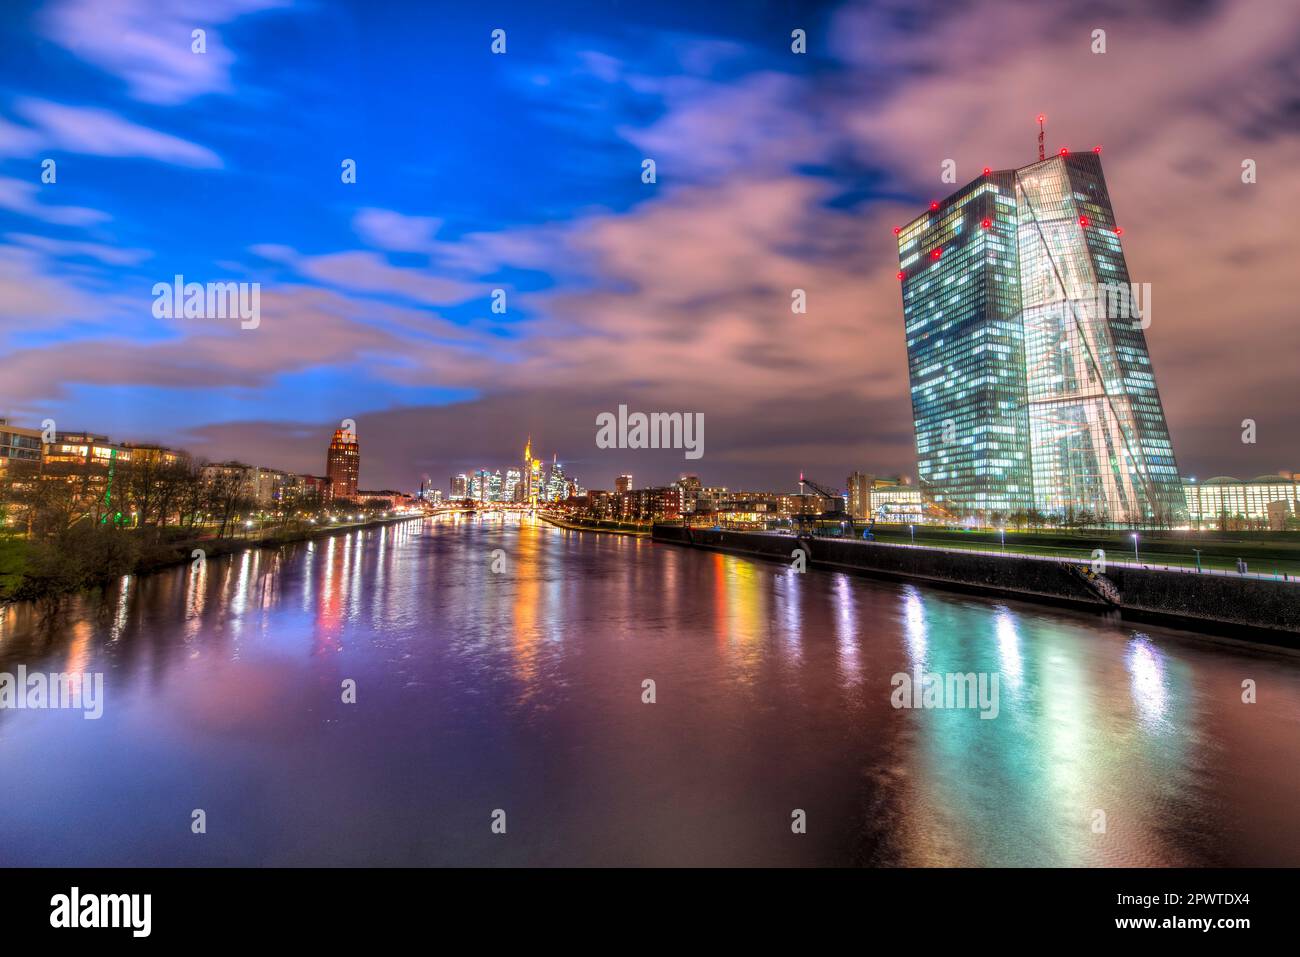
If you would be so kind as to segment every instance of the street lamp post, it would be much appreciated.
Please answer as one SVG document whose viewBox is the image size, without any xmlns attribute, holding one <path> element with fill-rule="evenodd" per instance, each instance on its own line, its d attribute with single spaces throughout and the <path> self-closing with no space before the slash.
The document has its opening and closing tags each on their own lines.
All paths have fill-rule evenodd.
<svg viewBox="0 0 1300 957">
<path fill-rule="evenodd" d="M 911 534 L 911 543 L 914 547 L 915 542 L 915 538 L 914 525 L 909 525 L 909 530 Z"/>
<path fill-rule="evenodd" d="M 1196 566 L 1198 574 L 1201 573 L 1201 550 L 1193 548 L 1196 558 Z"/>
<path fill-rule="evenodd" d="M 1135 562 L 1140 563 L 1140 558 L 1138 550 L 1138 545 L 1139 535 L 1135 531 L 1131 536 L 1134 544 Z"/>
<path fill-rule="evenodd" d="M 1001 550 L 1005 555 L 1005 526 L 1000 527 L 1001 545 Z"/>
</svg>

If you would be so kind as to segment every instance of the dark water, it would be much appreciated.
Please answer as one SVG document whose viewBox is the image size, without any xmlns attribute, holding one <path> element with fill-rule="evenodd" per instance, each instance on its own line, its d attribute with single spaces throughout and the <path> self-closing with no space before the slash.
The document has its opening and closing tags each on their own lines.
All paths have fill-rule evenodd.
<svg viewBox="0 0 1300 957">
<path fill-rule="evenodd" d="M 0 863 L 13 865 L 440 864 L 1300 865 L 1300 656 L 1026 604 L 1006 603 L 663 546 L 500 520 L 461 520 L 377 529 L 128 580 L 103 599 L 79 599 L 51 617 L 25 606 L 0 612 L 0 668 L 105 672 L 105 711 L 98 721 L 72 711 L 0 710 Z M 893 709 L 890 676 L 920 667 L 925 672 L 988 672 L 1000 676 L 999 716 L 985 721 L 975 709 Z M 1257 682 L 1258 704 L 1242 704 L 1242 680 Z M 355 679 L 358 703 L 342 704 L 340 684 Z M 190 833 L 194 808 L 206 811 L 207 833 Z M 793 810 L 806 812 L 807 834 L 791 833 Z M 505 810 L 506 834 L 491 833 L 494 810 Z M 656 703 L 641 703 L 645 678 L 655 680 Z M 500 548 L 507 567 L 494 575 L 491 551 Z"/>
</svg>

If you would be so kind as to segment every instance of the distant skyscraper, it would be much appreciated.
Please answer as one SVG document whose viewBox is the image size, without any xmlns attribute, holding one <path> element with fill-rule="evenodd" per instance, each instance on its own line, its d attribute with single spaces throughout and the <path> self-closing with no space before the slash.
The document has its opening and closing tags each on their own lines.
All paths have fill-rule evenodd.
<svg viewBox="0 0 1300 957">
<path fill-rule="evenodd" d="M 920 489 L 958 515 L 1038 510 L 1060 520 L 1086 512 L 1111 523 L 1170 522 L 1186 511 L 1169 435 L 1156 387 L 1141 321 L 1134 310 L 1106 308 L 1106 289 L 1129 290 L 1129 276 L 1097 152 L 1057 155 L 1019 169 L 989 171 L 897 231 Z"/>
<path fill-rule="evenodd" d="M 449 498 L 452 500 L 461 500 L 469 497 L 469 477 L 464 473 L 460 473 L 450 479 Z"/>
<path fill-rule="evenodd" d="M 330 497 L 336 499 L 351 499 L 356 497 L 358 485 L 359 469 L 359 446 L 355 433 L 349 430 L 336 429 L 328 450 L 326 474 L 329 485 Z"/>
<path fill-rule="evenodd" d="M 629 474 L 624 474 L 616 477 L 615 487 L 615 491 L 620 493 L 630 491 L 632 488 L 633 475 Z"/>
<path fill-rule="evenodd" d="M 563 501 L 568 495 L 569 482 L 562 465 L 553 457 L 553 462 L 546 481 L 546 498 L 550 501 Z"/>
<path fill-rule="evenodd" d="M 525 448 L 523 467 L 524 494 L 522 500 L 531 506 L 535 506 L 543 494 L 542 471 L 542 464 L 540 460 L 534 457 L 531 448 L 531 435 Z"/>
</svg>

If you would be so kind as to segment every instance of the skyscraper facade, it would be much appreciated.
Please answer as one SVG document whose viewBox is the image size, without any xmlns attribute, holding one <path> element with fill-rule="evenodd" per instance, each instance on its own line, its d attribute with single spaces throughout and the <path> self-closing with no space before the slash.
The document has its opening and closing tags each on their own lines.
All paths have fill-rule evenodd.
<svg viewBox="0 0 1300 957">
<path fill-rule="evenodd" d="M 330 497 L 334 499 L 353 499 L 357 495 L 359 472 L 359 446 L 355 433 L 349 430 L 336 429 L 327 453 L 327 463 L 326 472 Z"/>
<path fill-rule="evenodd" d="M 953 514 L 985 517 L 1037 510 L 1060 522 L 1084 517 L 1110 524 L 1167 524 L 1185 518 L 1185 504 L 1139 314 L 1097 152 L 1063 153 L 1017 170 L 990 170 L 897 231 L 919 477 L 922 491 Z"/>
</svg>

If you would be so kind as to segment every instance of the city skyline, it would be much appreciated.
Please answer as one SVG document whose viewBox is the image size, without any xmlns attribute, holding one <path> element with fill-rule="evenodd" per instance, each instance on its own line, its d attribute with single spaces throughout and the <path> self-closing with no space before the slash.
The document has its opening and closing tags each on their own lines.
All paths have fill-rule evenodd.
<svg viewBox="0 0 1300 957">
<path fill-rule="evenodd" d="M 168 25 L 132 3 L 100 7 L 9 5 L 0 30 L 47 41 L 20 45 L 0 69 L 0 309 L 0 415 L 21 426 L 55 422 L 187 449 L 211 462 L 240 457 L 314 475 L 320 469 L 319 434 L 350 418 L 367 437 L 367 486 L 401 487 L 517 457 L 516 436 L 531 433 L 582 477 L 633 472 L 653 486 L 681 472 L 680 453 L 595 447 L 595 416 L 614 407 L 700 411 L 710 420 L 703 469 L 730 487 L 786 487 L 795 472 L 834 476 L 858 468 L 916 474 L 903 335 L 898 327 L 893 228 L 954 187 L 939 180 L 947 160 L 965 183 L 983 166 L 1017 169 L 1033 159 L 1036 114 L 1046 113 L 1048 150 L 1104 148 L 1134 282 L 1151 282 L 1157 304 L 1147 333 L 1182 474 L 1252 476 L 1288 470 L 1299 433 L 1287 411 L 1295 389 L 1286 360 L 1297 345 L 1286 268 L 1295 240 L 1272 210 L 1294 207 L 1296 185 L 1283 175 L 1300 143 L 1288 124 L 1285 70 L 1295 11 L 1226 5 L 1112 12 L 1103 56 L 1077 41 L 1084 13 L 1017 12 L 1015 35 L 1003 36 L 1004 5 L 973 3 L 923 28 L 888 5 L 824 4 L 798 10 L 810 52 L 790 52 L 791 12 L 769 9 L 750 19 L 683 5 L 589 20 L 582 36 L 512 9 L 508 54 L 489 52 L 491 24 L 460 10 L 440 19 L 417 9 L 370 23 L 383 51 L 354 40 L 346 12 L 327 25 L 296 4 L 215 4 L 206 60 L 185 52 L 148 73 L 102 38 L 128 29 L 151 38 Z M 149 290 L 172 279 L 261 282 L 261 323 L 156 318 Z M 277 30 L 310 26 L 320 72 L 273 46 Z M 271 86 L 335 106 L 284 116 L 258 82 L 269 70 Z M 999 48 L 1001 67 L 939 55 L 954 36 Z M 422 36 L 453 35 L 455 48 L 433 65 L 416 50 Z M 1211 108 L 1249 75 L 1253 110 Z M 409 99 L 430 83 L 458 91 L 454 104 Z M 967 103 L 957 127 L 935 102 Z M 340 182 L 340 162 L 357 161 L 356 183 Z M 645 158 L 656 159 L 658 182 L 641 182 Z M 794 289 L 807 293 L 807 313 L 790 311 Z M 41 182 L 43 160 L 57 162 L 57 181 Z M 1242 421 L 1258 423 L 1257 441 L 1242 442 Z M 1257 164 L 1257 182 L 1242 183 L 1242 161 Z M 1193 74 L 1173 66 L 1192 56 L 1202 67 Z"/>
</svg>

